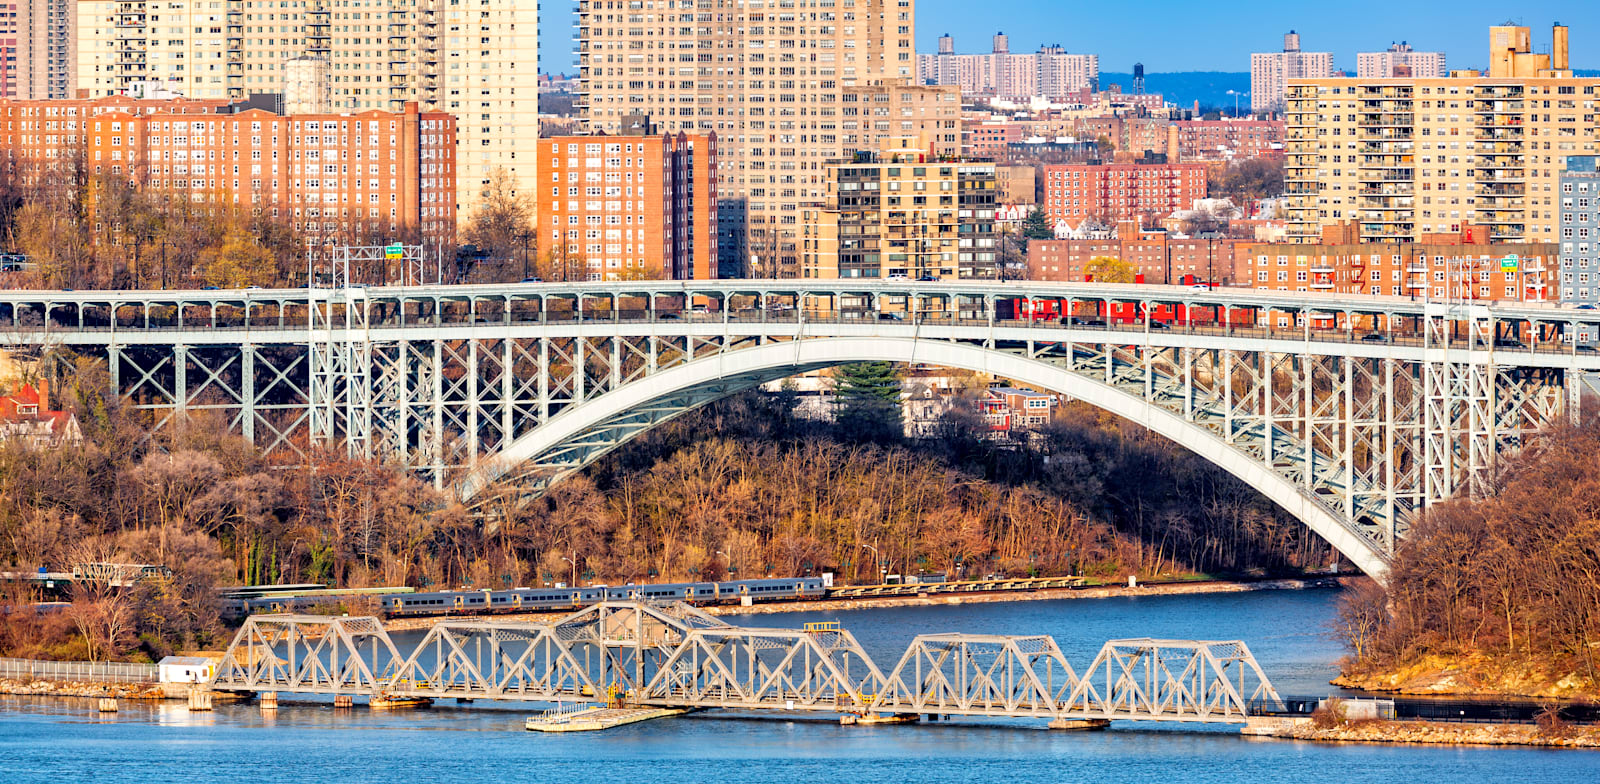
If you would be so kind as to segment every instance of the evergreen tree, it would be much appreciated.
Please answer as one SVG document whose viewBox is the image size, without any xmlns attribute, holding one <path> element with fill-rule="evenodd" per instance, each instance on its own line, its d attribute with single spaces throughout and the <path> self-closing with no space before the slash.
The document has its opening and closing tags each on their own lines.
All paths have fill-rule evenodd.
<svg viewBox="0 0 1600 784">
<path fill-rule="evenodd" d="M 901 381 L 898 369 L 890 362 L 863 362 L 843 365 L 834 370 L 834 384 L 836 399 L 836 419 L 842 431 L 854 440 L 866 442 L 889 443 L 899 440 L 903 436 L 902 413 L 900 399 Z"/>
<path fill-rule="evenodd" d="M 1025 240 L 1040 239 L 1054 239 L 1054 231 L 1041 209 L 1035 208 L 1026 216 L 1023 225 L 1023 236 Z"/>
</svg>

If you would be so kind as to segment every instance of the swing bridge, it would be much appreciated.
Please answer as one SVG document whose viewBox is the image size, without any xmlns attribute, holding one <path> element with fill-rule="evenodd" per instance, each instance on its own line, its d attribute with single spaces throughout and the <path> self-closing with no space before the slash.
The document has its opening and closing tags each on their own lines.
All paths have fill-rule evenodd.
<svg viewBox="0 0 1600 784">
<path fill-rule="evenodd" d="M 1073 668 L 1051 636 L 946 633 L 918 635 L 891 668 L 883 668 L 838 622 L 810 623 L 799 629 L 735 627 L 684 603 L 603 602 L 548 623 L 504 620 L 451 620 L 438 623 L 409 652 L 399 649 L 378 618 L 256 614 L 246 621 L 227 650 L 208 689 L 219 692 L 333 695 L 393 704 L 444 699 L 557 703 L 603 702 L 613 707 L 833 714 L 848 722 L 921 716 L 1019 718 L 1092 725 L 1114 720 L 1245 724 L 1252 711 L 1283 703 L 1244 642 L 1143 639 L 1110 640 L 1084 669 Z"/>
</svg>

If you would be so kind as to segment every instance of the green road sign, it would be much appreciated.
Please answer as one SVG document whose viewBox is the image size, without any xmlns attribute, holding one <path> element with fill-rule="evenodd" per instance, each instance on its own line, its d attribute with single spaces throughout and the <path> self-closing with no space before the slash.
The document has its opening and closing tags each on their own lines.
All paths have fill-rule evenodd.
<svg viewBox="0 0 1600 784">
<path fill-rule="evenodd" d="M 1519 268 L 1519 257 L 1515 254 L 1510 254 L 1500 260 L 1500 266 L 1502 270 L 1514 270 Z"/>
<path fill-rule="evenodd" d="M 403 257 L 404 253 L 403 245 L 399 244 L 392 244 L 385 247 L 385 255 L 386 259 L 398 259 Z"/>
</svg>

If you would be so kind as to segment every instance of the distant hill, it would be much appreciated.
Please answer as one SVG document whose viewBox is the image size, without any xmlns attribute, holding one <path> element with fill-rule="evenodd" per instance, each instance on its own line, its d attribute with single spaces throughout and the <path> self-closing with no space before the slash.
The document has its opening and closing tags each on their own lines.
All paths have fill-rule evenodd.
<svg viewBox="0 0 1600 784">
<path fill-rule="evenodd" d="M 1147 73 L 1145 91 L 1151 93 L 1162 93 L 1167 100 L 1183 107 L 1190 107 L 1197 99 L 1203 107 L 1233 107 L 1235 98 L 1227 93 L 1228 89 L 1244 93 L 1250 91 L 1250 74 L 1246 72 L 1169 72 L 1165 73 Z M 1132 73 L 1117 73 L 1101 72 L 1102 90 L 1113 84 L 1119 84 L 1125 92 L 1132 91 Z M 1580 77 L 1600 77 L 1600 69 L 1574 69 L 1574 75 Z M 1248 108 L 1249 96 L 1241 95 L 1239 105 L 1243 108 Z"/>
<path fill-rule="evenodd" d="M 1228 89 L 1243 93 L 1250 90 L 1250 74 L 1246 72 L 1171 72 L 1167 73 L 1146 73 L 1145 91 L 1151 93 L 1162 93 L 1167 100 L 1185 107 L 1191 106 L 1196 99 L 1203 106 L 1219 107 L 1234 105 L 1234 97 L 1227 94 Z M 1132 90 L 1132 73 L 1115 73 L 1101 72 L 1101 89 L 1106 89 L 1112 84 L 1119 84 L 1126 93 Z M 1240 96 L 1240 104 L 1242 108 L 1248 109 L 1248 96 Z"/>
</svg>

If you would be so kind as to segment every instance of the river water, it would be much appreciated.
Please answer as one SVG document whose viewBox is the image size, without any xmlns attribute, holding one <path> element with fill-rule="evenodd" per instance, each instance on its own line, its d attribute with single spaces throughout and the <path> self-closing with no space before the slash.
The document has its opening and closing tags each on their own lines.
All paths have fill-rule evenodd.
<svg viewBox="0 0 1600 784">
<path fill-rule="evenodd" d="M 868 782 L 1096 782 L 1379 781 L 1386 782 L 1593 781 L 1600 777 L 1600 752 L 1570 750 L 1307 743 L 1242 737 L 1232 727 L 1117 725 L 1110 732 L 1050 732 L 1032 721 L 846 728 L 829 719 L 763 719 L 707 713 L 616 728 L 605 732 L 547 735 L 522 730 L 529 707 L 441 706 L 412 712 L 335 711 L 327 704 L 286 704 L 270 719 L 252 705 L 221 705 L 211 713 L 190 713 L 179 703 L 123 703 L 121 712 L 102 719 L 90 700 L 0 697 L 0 782 L 381 782 L 385 784 L 535 782 L 570 784 Z M 1244 639 L 1283 694 L 1326 694 L 1341 650 L 1327 634 L 1336 596 L 1333 591 L 1276 591 L 1255 593 L 1054 601 L 728 617 L 736 625 L 791 626 L 814 620 L 840 620 L 886 670 L 916 633 L 953 632 L 1053 635 L 1074 667 L 1083 669 L 1106 639 L 1125 637 Z"/>
</svg>

